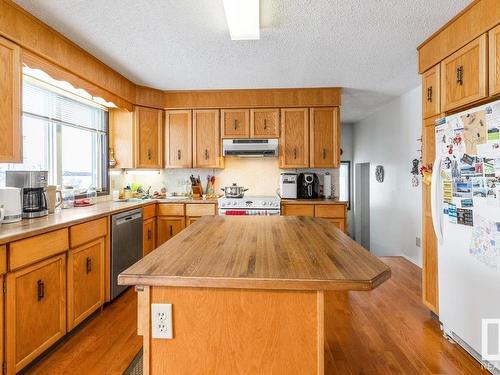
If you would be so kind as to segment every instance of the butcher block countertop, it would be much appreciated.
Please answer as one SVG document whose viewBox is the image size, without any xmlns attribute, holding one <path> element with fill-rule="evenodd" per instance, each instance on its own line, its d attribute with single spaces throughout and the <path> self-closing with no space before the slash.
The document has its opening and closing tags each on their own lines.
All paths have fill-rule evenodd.
<svg viewBox="0 0 500 375">
<path fill-rule="evenodd" d="M 24 219 L 19 222 L 0 225 L 0 244 L 14 241 L 66 227 L 113 214 L 158 203 L 163 204 L 208 203 L 217 204 L 217 199 L 206 200 L 196 199 L 173 200 L 169 199 L 160 199 L 156 200 L 147 200 L 131 202 L 120 202 L 110 201 L 100 202 L 94 205 L 86 207 L 77 207 L 69 209 L 58 210 L 53 214 L 38 218 L 28 219 Z"/>
<path fill-rule="evenodd" d="M 391 273 L 390 268 L 326 220 L 312 217 L 274 216 L 243 216 L 239 217 L 211 216 L 202 218 L 174 237 L 121 274 L 117 282 L 123 285 L 202 287 L 219 288 L 310 290 L 370 290 L 390 278 Z"/>
</svg>

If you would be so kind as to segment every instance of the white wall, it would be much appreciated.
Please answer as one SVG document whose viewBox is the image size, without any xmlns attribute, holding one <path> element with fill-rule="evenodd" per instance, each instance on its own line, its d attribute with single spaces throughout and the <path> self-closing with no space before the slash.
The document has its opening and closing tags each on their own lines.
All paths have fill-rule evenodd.
<svg viewBox="0 0 500 375">
<path fill-rule="evenodd" d="M 353 152 L 355 163 L 370 162 L 370 250 L 377 255 L 402 255 L 421 266 L 421 249 L 416 246 L 416 237 L 421 237 L 421 180 L 418 187 L 412 187 L 410 170 L 412 166 L 411 160 L 420 156 L 417 150 L 421 149 L 421 144 L 418 140 L 421 135 L 421 88 L 418 87 L 398 97 L 370 116 L 354 125 Z M 380 164 L 385 168 L 385 179 L 384 183 L 378 183 L 375 178 L 375 167 Z"/>
</svg>

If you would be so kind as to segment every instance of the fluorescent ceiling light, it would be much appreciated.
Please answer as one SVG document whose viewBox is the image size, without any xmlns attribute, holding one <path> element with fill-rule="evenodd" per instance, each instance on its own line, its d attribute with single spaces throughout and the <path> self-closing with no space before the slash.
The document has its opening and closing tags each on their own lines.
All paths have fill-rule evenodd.
<svg viewBox="0 0 500 375">
<path fill-rule="evenodd" d="M 259 0 L 223 0 L 224 8 L 230 35 L 232 40 L 255 40 L 260 39 L 260 19 Z"/>
</svg>

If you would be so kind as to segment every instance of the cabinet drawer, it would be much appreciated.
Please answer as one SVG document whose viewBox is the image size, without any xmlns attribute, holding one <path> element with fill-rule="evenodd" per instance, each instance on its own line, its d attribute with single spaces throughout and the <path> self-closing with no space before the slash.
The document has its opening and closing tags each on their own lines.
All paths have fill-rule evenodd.
<svg viewBox="0 0 500 375">
<path fill-rule="evenodd" d="M 103 218 L 87 222 L 70 227 L 70 245 L 72 248 L 98 238 L 103 237 L 107 235 L 107 223 L 108 217 Z"/>
<path fill-rule="evenodd" d="M 331 204 L 333 205 L 316 205 L 315 208 L 315 216 L 317 217 L 328 218 L 344 218 L 345 216 L 345 206 L 343 205 Z"/>
<path fill-rule="evenodd" d="M 282 210 L 282 214 L 285 216 L 314 216 L 314 205 L 308 204 L 293 204 L 289 205 L 283 205 Z"/>
<path fill-rule="evenodd" d="M 202 203 L 198 204 L 186 204 L 186 216 L 198 216 L 215 215 L 216 211 L 215 204 L 207 204 Z"/>
<path fill-rule="evenodd" d="M 66 332 L 66 255 L 62 254 L 7 274 L 6 310 L 6 361 L 9 374 L 17 373 L 62 337 Z"/>
<path fill-rule="evenodd" d="M 68 228 L 58 230 L 11 243 L 9 247 L 9 270 L 14 270 L 65 251 L 69 249 L 68 232 Z"/>
<path fill-rule="evenodd" d="M 143 209 L 143 220 L 147 220 L 156 216 L 156 204 L 152 204 L 152 205 L 145 206 Z"/>
<path fill-rule="evenodd" d="M 167 216 L 184 216 L 184 204 L 159 204 L 158 207 L 158 215 Z"/>
</svg>

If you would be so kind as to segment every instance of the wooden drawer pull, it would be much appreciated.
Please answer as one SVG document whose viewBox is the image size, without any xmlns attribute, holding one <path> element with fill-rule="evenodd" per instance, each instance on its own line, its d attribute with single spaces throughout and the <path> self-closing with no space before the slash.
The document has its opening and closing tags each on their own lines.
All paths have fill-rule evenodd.
<svg viewBox="0 0 500 375">
<path fill-rule="evenodd" d="M 209 156 L 208 149 L 205 149 L 205 160 L 208 160 Z"/>
<path fill-rule="evenodd" d="M 151 229 L 148 229 L 148 235 L 147 236 L 148 240 L 151 240 L 152 238 L 152 234 Z"/>
<path fill-rule="evenodd" d="M 432 103 L 432 86 L 431 86 L 427 88 L 427 101 L 431 103 Z"/>
<path fill-rule="evenodd" d="M 174 236 L 173 235 L 173 228 L 170 224 L 169 229 L 170 237 Z"/>
<path fill-rule="evenodd" d="M 463 85 L 464 81 L 463 82 L 464 75 L 464 71 L 463 66 L 461 66 L 457 68 L 457 84 L 462 85 Z"/>
<path fill-rule="evenodd" d="M 37 283 L 37 300 L 40 301 L 44 298 L 44 283 L 42 280 L 38 280 Z"/>
<path fill-rule="evenodd" d="M 264 119 L 264 128 L 263 126 L 264 130 L 267 130 L 267 121 L 268 120 Z"/>
<path fill-rule="evenodd" d="M 237 120 L 234 120 L 234 130 L 236 130 L 238 126 L 237 124 Z"/>
<path fill-rule="evenodd" d="M 86 260 L 86 272 L 87 274 L 91 272 L 92 270 L 92 261 L 90 257 L 87 257 Z"/>
<path fill-rule="evenodd" d="M 181 158 L 181 151 L 179 148 L 178 152 L 178 156 L 177 154 L 178 157 L 178 160 L 182 159 Z"/>
</svg>

